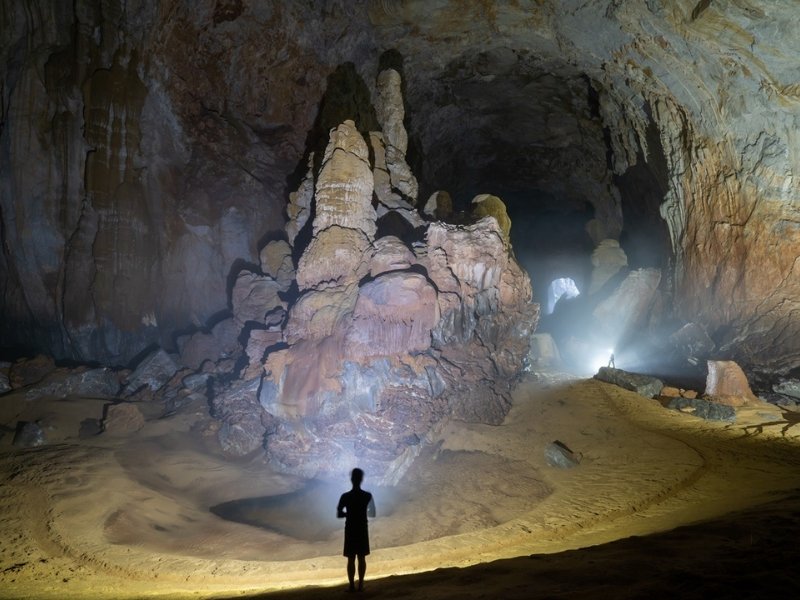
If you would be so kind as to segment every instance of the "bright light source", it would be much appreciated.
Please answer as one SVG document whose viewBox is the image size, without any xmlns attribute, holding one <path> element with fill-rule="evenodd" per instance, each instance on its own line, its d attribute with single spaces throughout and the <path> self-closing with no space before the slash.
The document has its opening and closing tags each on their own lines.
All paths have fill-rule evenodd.
<svg viewBox="0 0 800 600">
<path fill-rule="evenodd" d="M 566 277 L 553 280 L 548 287 L 547 298 L 546 314 L 552 314 L 556 304 L 561 297 L 572 298 L 579 296 L 580 292 L 577 287 L 573 279 Z"/>
</svg>

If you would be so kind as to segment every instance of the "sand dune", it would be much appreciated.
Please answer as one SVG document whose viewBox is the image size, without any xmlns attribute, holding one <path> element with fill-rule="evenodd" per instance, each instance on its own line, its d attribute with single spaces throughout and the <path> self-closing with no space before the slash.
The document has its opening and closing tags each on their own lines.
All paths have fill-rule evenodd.
<svg viewBox="0 0 800 600">
<path fill-rule="evenodd" d="M 780 411 L 768 404 L 740 409 L 735 425 L 712 423 L 662 408 L 658 403 L 596 381 L 551 376 L 523 382 L 516 391 L 512 410 L 501 427 L 450 422 L 440 431 L 396 490 L 374 489 L 379 515 L 371 524 L 372 546 L 365 597 L 402 598 L 644 597 L 663 590 L 683 598 L 738 592 L 747 597 L 791 592 L 797 586 L 795 541 L 800 530 L 800 429 L 769 425 L 760 432 L 745 426 L 780 420 Z M 314 484 L 273 472 L 260 456 L 233 463 L 218 455 L 205 435 L 209 422 L 205 406 L 196 406 L 168 419 L 150 421 L 141 432 L 123 437 L 63 435 L 49 446 L 22 451 L 11 448 L 8 436 L 0 441 L 0 598 L 245 597 L 298 586 L 324 586 L 277 593 L 274 597 L 338 597 L 344 587 L 344 559 L 340 556 L 341 526 L 332 516 L 337 496 L 348 483 Z M 29 419 L 37 410 L 58 415 L 59 432 L 69 432 L 95 401 L 45 400 L 25 407 Z M 556 470 L 545 463 L 544 448 L 557 439 L 582 456 L 579 468 Z M 22 417 L 5 405 L 4 424 Z"/>
</svg>

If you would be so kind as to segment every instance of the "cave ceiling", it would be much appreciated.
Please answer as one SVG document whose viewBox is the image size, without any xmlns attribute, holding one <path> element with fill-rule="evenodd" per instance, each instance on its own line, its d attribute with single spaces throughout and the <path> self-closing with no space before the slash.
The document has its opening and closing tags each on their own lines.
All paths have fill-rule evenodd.
<svg viewBox="0 0 800 600">
<path fill-rule="evenodd" d="M 800 36 L 793 3 L 780 0 L 644 1 L 479 1 L 257 2 L 249 0 L 46 2 L 5 2 L 0 17 L 0 67 L 3 77 L 0 141 L 4 339 L 68 358 L 124 363 L 150 342 L 168 346 L 175 331 L 202 326 L 227 305 L 232 264 L 255 261 L 266 236 L 282 229 L 287 195 L 297 183 L 309 149 L 320 144 L 320 114 L 333 72 L 348 64 L 369 93 L 386 51 L 402 68 L 411 165 L 420 181 L 421 196 L 446 188 L 462 203 L 483 191 L 504 195 L 519 214 L 575 213 L 589 249 L 605 237 L 624 239 L 638 230 L 659 238 L 660 263 L 670 266 L 666 303 L 675 322 L 699 319 L 726 354 L 766 370 L 786 372 L 800 365 L 800 231 L 800 193 L 797 188 Z M 365 108 L 355 94 L 342 105 Z"/>
</svg>

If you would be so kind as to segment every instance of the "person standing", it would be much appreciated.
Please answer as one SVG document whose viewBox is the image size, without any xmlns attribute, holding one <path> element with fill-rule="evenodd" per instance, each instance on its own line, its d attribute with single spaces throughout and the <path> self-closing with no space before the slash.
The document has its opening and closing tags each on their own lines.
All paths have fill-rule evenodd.
<svg viewBox="0 0 800 600">
<path fill-rule="evenodd" d="M 349 591 L 355 591 L 355 559 L 358 558 L 358 591 L 363 591 L 363 582 L 366 569 L 366 556 L 370 554 L 368 527 L 368 517 L 375 517 L 376 513 L 374 501 L 371 493 L 360 488 L 365 473 L 359 468 L 354 468 L 351 474 L 352 490 L 341 495 L 337 508 L 337 518 L 345 518 L 344 550 L 343 555 L 348 558 L 347 567 L 347 572 L 349 583 Z"/>
</svg>

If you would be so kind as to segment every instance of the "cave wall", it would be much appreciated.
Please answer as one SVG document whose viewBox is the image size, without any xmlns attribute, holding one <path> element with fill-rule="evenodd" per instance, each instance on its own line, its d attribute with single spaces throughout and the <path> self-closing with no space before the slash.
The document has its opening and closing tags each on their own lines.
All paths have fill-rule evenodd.
<svg viewBox="0 0 800 600">
<path fill-rule="evenodd" d="M 381 51 L 393 48 L 402 56 L 410 159 L 420 177 L 420 197 L 469 173 L 472 185 L 521 179 L 540 196 L 593 205 L 593 238 L 616 237 L 635 227 L 633 191 L 616 187 L 631 169 L 649 169 L 667 187 L 659 211 L 668 229 L 671 271 L 661 284 L 672 322 L 695 320 L 705 325 L 723 353 L 764 371 L 786 371 L 800 366 L 800 195 L 796 181 L 800 93 L 795 72 L 800 45 L 793 5 L 779 0 L 520 1 L 515 3 L 390 1 L 301 3 L 236 0 L 166 1 L 77 0 L 73 5 L 47 0 L 4 2 L 0 13 L 1 127 L 0 131 L 1 345 L 24 344 L 62 357 L 123 363 L 152 341 L 168 346 L 175 331 L 204 324 L 228 304 L 227 282 L 237 260 L 254 263 L 265 235 L 282 228 L 289 180 L 301 161 L 330 73 L 346 62 L 372 83 Z"/>
</svg>

